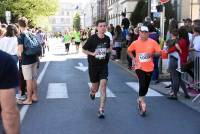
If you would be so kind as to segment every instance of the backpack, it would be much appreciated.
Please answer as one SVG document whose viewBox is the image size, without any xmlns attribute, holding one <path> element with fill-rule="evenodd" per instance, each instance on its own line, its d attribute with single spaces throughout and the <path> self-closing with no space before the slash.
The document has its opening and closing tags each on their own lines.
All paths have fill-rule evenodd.
<svg viewBox="0 0 200 134">
<path fill-rule="evenodd" d="M 31 33 L 25 33 L 24 44 L 25 50 L 25 54 L 29 56 L 34 55 L 40 56 L 42 52 L 41 51 L 41 46 L 39 42 L 37 41 L 36 36 Z"/>
</svg>

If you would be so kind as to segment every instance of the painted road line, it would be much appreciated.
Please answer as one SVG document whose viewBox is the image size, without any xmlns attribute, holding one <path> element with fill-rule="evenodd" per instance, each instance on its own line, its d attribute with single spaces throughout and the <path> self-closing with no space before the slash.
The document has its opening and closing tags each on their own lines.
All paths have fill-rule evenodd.
<svg viewBox="0 0 200 134">
<path fill-rule="evenodd" d="M 49 83 L 48 88 L 47 94 L 46 98 L 49 99 L 58 99 L 65 98 L 69 98 L 68 94 L 67 87 L 66 83 Z"/>
<path fill-rule="evenodd" d="M 39 85 L 40 84 L 45 73 L 50 62 L 46 62 L 45 66 L 44 67 L 37 80 L 37 84 Z"/>
<path fill-rule="evenodd" d="M 116 95 L 107 87 L 106 86 L 106 91 L 107 97 L 116 97 Z M 95 96 L 98 97 L 100 97 L 100 91 L 99 89 Z M 91 87 L 91 83 L 88 83 L 89 87 Z"/>
<path fill-rule="evenodd" d="M 139 91 L 139 83 L 137 82 L 126 82 L 126 86 L 127 85 L 132 88 L 132 89 L 138 93 Z M 163 96 L 163 95 L 155 91 L 150 88 L 149 87 L 148 92 L 146 96 L 152 96 L 150 97 L 155 96 Z"/>
<path fill-rule="evenodd" d="M 162 82 L 163 84 L 167 86 L 172 84 L 170 83 L 172 82 L 168 81 L 166 82 Z"/>
<path fill-rule="evenodd" d="M 28 111 L 29 105 L 25 105 L 21 108 L 20 113 L 20 122 L 21 124 L 23 120 L 27 111 Z"/>
<path fill-rule="evenodd" d="M 21 124 L 25 116 L 27 111 L 28 111 L 29 107 L 29 105 L 25 105 L 21 108 L 20 113 L 20 122 Z M 46 62 L 45 66 L 44 67 L 37 80 L 37 81 L 38 86 L 41 82 L 43 78 L 48 66 L 50 62 Z"/>
<path fill-rule="evenodd" d="M 79 62 L 79 64 L 78 62 L 79 66 L 75 66 L 75 68 L 84 72 L 88 70 L 88 67 L 83 65 L 83 63 Z"/>
</svg>

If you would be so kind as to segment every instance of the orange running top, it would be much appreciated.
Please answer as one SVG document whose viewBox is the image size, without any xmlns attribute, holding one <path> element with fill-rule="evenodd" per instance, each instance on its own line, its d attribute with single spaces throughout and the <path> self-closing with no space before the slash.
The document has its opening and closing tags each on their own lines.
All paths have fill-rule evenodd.
<svg viewBox="0 0 200 134">
<path fill-rule="evenodd" d="M 128 47 L 128 51 L 131 52 L 135 51 L 136 55 L 135 62 L 135 69 L 139 69 L 145 71 L 145 72 L 149 72 L 153 71 L 154 67 L 152 56 L 155 52 L 161 52 L 161 51 L 160 47 L 158 43 L 152 39 L 151 40 L 149 37 L 147 41 L 143 41 L 140 39 L 139 39 L 135 41 Z"/>
</svg>

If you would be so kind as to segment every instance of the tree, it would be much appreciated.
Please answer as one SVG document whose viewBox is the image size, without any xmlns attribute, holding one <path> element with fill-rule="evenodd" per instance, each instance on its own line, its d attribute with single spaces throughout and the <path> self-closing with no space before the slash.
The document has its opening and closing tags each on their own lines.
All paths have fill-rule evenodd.
<svg viewBox="0 0 200 134">
<path fill-rule="evenodd" d="M 77 12 L 76 12 L 73 18 L 73 26 L 74 30 L 79 31 L 80 29 L 80 14 Z"/>
<path fill-rule="evenodd" d="M 36 20 L 38 16 L 49 16 L 55 14 L 58 8 L 58 1 L 56 0 L 1 0 L 0 11 L 0 16 L 2 20 L 6 20 L 4 18 L 5 15 L 4 14 L 6 10 L 7 10 L 11 11 L 12 15 L 12 19 L 11 22 L 16 22 L 18 17 L 24 16 L 28 18 L 30 22 L 30 24 L 34 25 L 36 24 Z"/>
<path fill-rule="evenodd" d="M 142 22 L 143 22 L 144 18 L 148 15 L 148 5 L 146 1 L 147 0 L 142 0 L 138 1 L 138 2 L 134 10 L 131 14 L 130 19 L 132 25 L 135 26 L 139 23 Z"/>
</svg>

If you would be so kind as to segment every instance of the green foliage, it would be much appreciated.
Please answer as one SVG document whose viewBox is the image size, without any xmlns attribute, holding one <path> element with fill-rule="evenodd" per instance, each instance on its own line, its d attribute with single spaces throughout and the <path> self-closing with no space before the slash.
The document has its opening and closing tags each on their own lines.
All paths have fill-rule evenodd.
<svg viewBox="0 0 200 134">
<path fill-rule="evenodd" d="M 138 24 L 138 23 L 143 22 L 144 18 L 147 16 L 148 12 L 148 5 L 146 1 L 147 0 L 142 0 L 138 1 L 138 2 L 134 10 L 131 14 L 130 19 L 132 25 L 135 26 Z"/>
<path fill-rule="evenodd" d="M 80 20 L 81 22 L 80 18 L 80 14 L 77 12 L 76 12 L 73 18 L 73 26 L 74 30 L 79 31 L 80 29 Z"/>
<path fill-rule="evenodd" d="M 48 17 L 44 16 L 39 16 L 36 18 L 35 25 L 38 27 L 40 27 L 46 31 L 51 31 L 52 30 L 51 27 Z M 41 22 L 41 20 L 42 20 L 42 21 Z"/>
<path fill-rule="evenodd" d="M 55 14 L 58 8 L 58 1 L 56 0 L 1 0 L 0 9 L 0 17 L 3 18 L 4 18 L 5 11 L 7 10 L 11 11 L 13 17 L 12 22 L 16 22 L 16 19 L 19 17 L 23 16 L 27 17 L 32 25 L 36 25 L 36 21 L 38 16 L 49 16 Z"/>
</svg>

